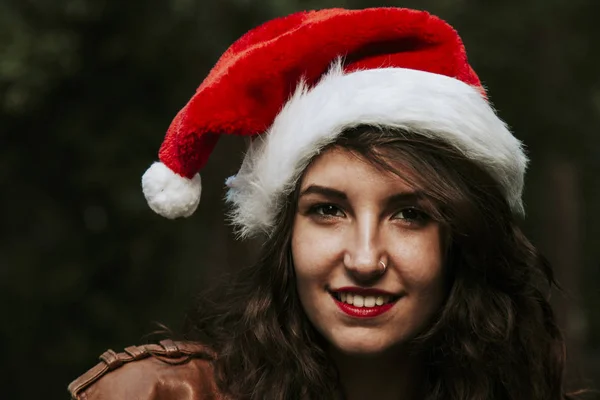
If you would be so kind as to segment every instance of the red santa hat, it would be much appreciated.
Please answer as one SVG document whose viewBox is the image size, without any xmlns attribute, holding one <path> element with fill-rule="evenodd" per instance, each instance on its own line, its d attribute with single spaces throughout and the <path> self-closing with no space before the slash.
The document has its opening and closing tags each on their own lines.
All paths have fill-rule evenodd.
<svg viewBox="0 0 600 400">
<path fill-rule="evenodd" d="M 495 113 L 476 74 L 470 66 L 460 37 L 446 22 L 425 12 L 398 8 L 374 8 L 362 10 L 330 9 L 299 13 L 267 22 L 244 35 L 225 52 L 187 104 L 177 115 L 169 128 L 159 153 L 160 162 L 154 163 L 142 177 L 142 186 L 150 208 L 169 219 L 191 215 L 199 204 L 201 188 L 199 172 L 206 163 L 220 135 L 246 135 L 252 138 L 239 173 L 226 181 L 229 188 L 227 199 L 232 205 L 232 220 L 243 237 L 271 231 L 283 200 L 293 189 L 302 172 L 316 154 L 348 128 L 365 124 L 402 128 L 445 141 L 482 166 L 502 187 L 507 201 L 516 213 L 523 213 L 521 197 L 527 160 L 521 145 Z"/>
</svg>

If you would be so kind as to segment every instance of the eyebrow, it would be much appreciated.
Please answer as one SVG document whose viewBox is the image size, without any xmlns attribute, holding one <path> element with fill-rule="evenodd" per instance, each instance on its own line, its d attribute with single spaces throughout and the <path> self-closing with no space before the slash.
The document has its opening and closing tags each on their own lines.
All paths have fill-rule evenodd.
<svg viewBox="0 0 600 400">
<path fill-rule="evenodd" d="M 420 190 L 413 191 L 408 191 L 399 193 L 392 196 L 387 199 L 388 204 L 406 203 L 410 203 L 417 202 L 426 198 L 426 196 L 424 192 Z"/>
<path fill-rule="evenodd" d="M 341 200 L 347 200 L 347 195 L 342 191 L 327 187 L 323 186 L 315 185 L 310 185 L 300 193 L 299 198 L 301 198 L 304 196 L 312 194 L 317 194 L 336 199 Z"/>
<path fill-rule="evenodd" d="M 299 198 L 311 194 L 317 194 L 343 201 L 348 199 L 347 195 L 342 191 L 328 187 L 317 185 L 310 185 L 300 193 Z M 410 202 L 415 202 L 424 199 L 426 196 L 424 192 L 420 190 L 408 191 L 398 193 L 391 196 L 385 201 L 389 204 L 403 203 Z"/>
</svg>

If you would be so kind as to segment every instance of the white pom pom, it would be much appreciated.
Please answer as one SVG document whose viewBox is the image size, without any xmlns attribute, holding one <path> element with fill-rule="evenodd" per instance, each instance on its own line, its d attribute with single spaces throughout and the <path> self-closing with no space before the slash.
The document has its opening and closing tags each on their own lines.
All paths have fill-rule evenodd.
<svg viewBox="0 0 600 400">
<path fill-rule="evenodd" d="M 147 201 L 151 209 L 160 215 L 170 219 L 174 219 L 180 217 L 188 217 L 193 214 L 199 204 L 201 192 L 201 179 L 198 173 L 191 179 L 178 175 L 160 162 L 155 162 L 145 173 L 142 178 L 142 188 Z"/>
</svg>

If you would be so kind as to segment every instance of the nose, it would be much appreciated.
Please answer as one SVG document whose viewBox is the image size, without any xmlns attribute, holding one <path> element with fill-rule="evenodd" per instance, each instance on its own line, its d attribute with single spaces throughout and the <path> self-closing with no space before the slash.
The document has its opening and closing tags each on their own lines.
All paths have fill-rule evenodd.
<svg viewBox="0 0 600 400">
<path fill-rule="evenodd" d="M 382 276 L 385 272 L 388 261 L 385 252 L 380 232 L 376 221 L 362 221 L 355 224 L 354 229 L 352 229 L 346 242 L 346 250 L 344 256 L 344 265 L 348 273 L 358 280 L 363 281 L 367 281 L 376 279 Z"/>
</svg>

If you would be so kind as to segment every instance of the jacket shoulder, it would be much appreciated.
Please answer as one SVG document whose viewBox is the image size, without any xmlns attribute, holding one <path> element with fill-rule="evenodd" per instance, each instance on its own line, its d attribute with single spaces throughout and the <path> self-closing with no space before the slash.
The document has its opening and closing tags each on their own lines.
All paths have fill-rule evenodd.
<svg viewBox="0 0 600 400">
<path fill-rule="evenodd" d="M 109 350 L 100 356 L 101 362 L 67 386 L 73 400 L 131 400 L 169 400 L 173 399 L 190 400 L 214 400 L 223 398 L 218 394 L 214 380 L 211 362 L 213 355 L 205 346 L 190 342 L 177 342 L 170 340 L 164 340 L 157 344 L 127 347 L 124 352 L 119 353 Z"/>
</svg>

